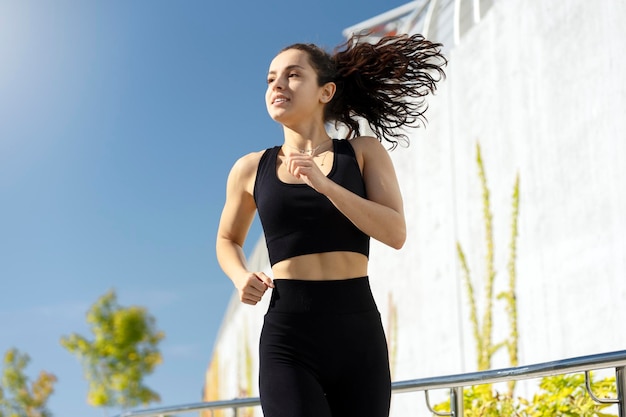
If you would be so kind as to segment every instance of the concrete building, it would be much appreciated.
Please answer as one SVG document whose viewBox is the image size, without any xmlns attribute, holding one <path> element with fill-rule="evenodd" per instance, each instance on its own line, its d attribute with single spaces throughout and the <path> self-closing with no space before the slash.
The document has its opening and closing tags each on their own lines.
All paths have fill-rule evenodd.
<svg viewBox="0 0 626 417">
<path fill-rule="evenodd" d="M 410 131 L 411 146 L 392 151 L 405 201 L 409 240 L 401 251 L 394 251 L 372 240 L 370 277 L 389 340 L 393 380 L 476 371 L 476 344 L 470 317 L 469 296 L 457 250 L 457 243 L 462 246 L 470 273 L 480 319 L 484 311 L 487 248 L 481 184 L 475 157 L 480 144 L 493 217 L 494 294 L 507 290 L 509 279 L 513 184 L 519 174 L 519 210 L 515 270 L 519 340 L 519 364 L 534 363 L 626 348 L 626 69 L 626 1 L 559 0 L 425 1 L 418 0 L 345 30 L 345 35 L 368 28 L 380 35 L 388 33 L 424 33 L 429 39 L 443 43 L 449 60 L 446 80 L 429 103 L 427 128 Z M 240 304 L 234 295 L 225 317 L 206 376 L 205 401 L 257 395 L 258 337 L 269 297 L 255 308 Z M 424 415 L 423 394 L 398 394 L 393 397 L 391 416 Z M 510 328 L 504 301 L 494 300 L 493 341 L 497 343 L 509 336 Z M 270 271 L 262 238 L 250 258 L 253 269 Z M 511 365 L 504 348 L 493 355 L 492 368 Z M 261 416 L 260 410 L 248 410 L 249 415 Z"/>
</svg>

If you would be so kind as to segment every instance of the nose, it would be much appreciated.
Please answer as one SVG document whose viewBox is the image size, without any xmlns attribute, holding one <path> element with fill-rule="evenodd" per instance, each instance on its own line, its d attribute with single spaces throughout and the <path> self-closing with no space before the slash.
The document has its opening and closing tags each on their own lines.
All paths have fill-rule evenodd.
<svg viewBox="0 0 626 417">
<path fill-rule="evenodd" d="M 284 77 L 277 77 L 274 81 L 272 86 L 274 90 L 283 90 L 284 88 L 285 82 Z"/>
</svg>

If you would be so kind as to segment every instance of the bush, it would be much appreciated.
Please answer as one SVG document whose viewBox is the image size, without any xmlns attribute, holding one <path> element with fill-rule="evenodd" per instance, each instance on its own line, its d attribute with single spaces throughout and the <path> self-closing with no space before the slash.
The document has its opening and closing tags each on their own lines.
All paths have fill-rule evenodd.
<svg viewBox="0 0 626 417">
<path fill-rule="evenodd" d="M 611 404 L 604 404 L 596 403 L 586 392 L 584 374 L 567 374 L 542 378 L 539 385 L 539 390 L 530 401 L 521 397 L 514 398 L 507 394 L 500 393 L 489 384 L 468 387 L 463 390 L 464 400 L 464 417 L 549 417 L 553 416 L 582 417 L 618 417 L 614 414 L 602 413 Z M 615 377 L 610 377 L 591 383 L 593 393 L 599 398 L 616 398 L 616 392 Z M 450 412 L 450 405 L 449 400 L 433 407 L 436 412 Z"/>
</svg>

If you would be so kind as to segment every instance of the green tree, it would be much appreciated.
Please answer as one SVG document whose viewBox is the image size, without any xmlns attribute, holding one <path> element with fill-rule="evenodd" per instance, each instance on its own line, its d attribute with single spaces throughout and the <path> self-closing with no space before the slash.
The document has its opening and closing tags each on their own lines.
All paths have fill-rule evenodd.
<svg viewBox="0 0 626 417">
<path fill-rule="evenodd" d="M 111 290 L 99 298 L 87 313 L 87 321 L 93 334 L 93 340 L 89 340 L 85 337 L 75 333 L 61 338 L 61 344 L 71 353 L 79 357 L 83 365 L 86 377 L 89 382 L 88 403 L 96 407 L 112 407 L 117 406 L 125 409 L 142 404 L 146 405 L 152 402 L 161 401 L 159 395 L 144 384 L 144 377 L 152 373 L 156 366 L 163 361 L 158 346 L 165 333 L 156 329 L 155 320 L 143 307 L 136 306 L 124 307 L 118 304 L 115 291 Z"/>
<path fill-rule="evenodd" d="M 56 376 L 45 371 L 41 371 L 39 375 L 35 381 L 30 382 L 24 371 L 30 361 L 30 357 L 26 354 L 14 348 L 7 351 L 4 356 L 3 367 L 0 385 L 0 417 L 51 417 L 52 413 L 47 408 L 47 402 L 50 396 L 54 391 L 54 385 L 57 380 Z"/>
</svg>

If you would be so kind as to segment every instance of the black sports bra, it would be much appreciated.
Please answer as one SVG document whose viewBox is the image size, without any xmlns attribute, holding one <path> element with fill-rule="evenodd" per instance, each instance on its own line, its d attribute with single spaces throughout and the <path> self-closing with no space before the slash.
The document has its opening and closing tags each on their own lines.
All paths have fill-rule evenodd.
<svg viewBox="0 0 626 417">
<path fill-rule="evenodd" d="M 260 159 L 253 192 L 254 197 L 265 236 L 271 265 L 292 257 L 308 254 L 341 251 L 356 252 L 369 257 L 369 236 L 362 232 L 329 201 L 327 197 L 319 193 L 306 184 L 290 184 L 282 182 L 277 175 L 277 158 L 281 147 L 277 146 L 266 150 Z M 333 139 L 334 161 L 328 178 L 347 189 L 362 197 L 366 197 L 365 186 L 355 154 L 354 150 L 348 140 Z"/>
</svg>

